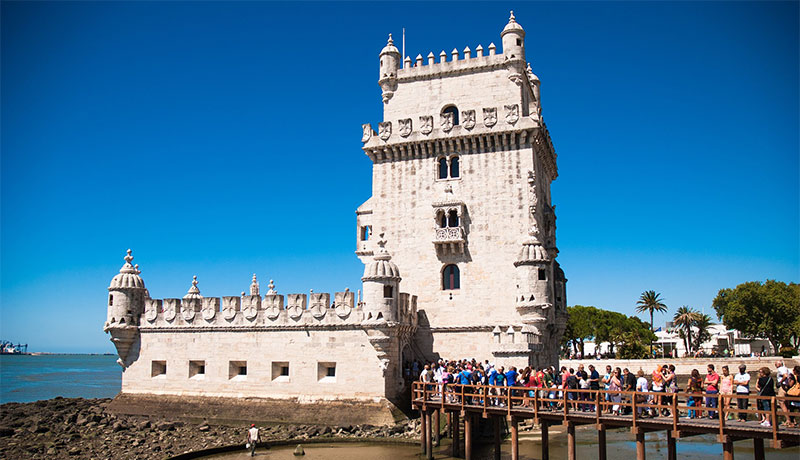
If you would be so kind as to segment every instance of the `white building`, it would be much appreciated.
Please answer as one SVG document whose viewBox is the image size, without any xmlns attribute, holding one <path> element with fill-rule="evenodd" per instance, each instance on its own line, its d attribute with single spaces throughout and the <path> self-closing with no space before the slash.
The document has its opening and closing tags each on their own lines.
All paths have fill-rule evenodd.
<svg viewBox="0 0 800 460">
<path fill-rule="evenodd" d="M 373 163 L 372 196 L 357 209 L 357 256 L 364 262 L 363 295 L 346 290 L 338 293 L 279 294 L 272 281 L 265 296 L 254 274 L 249 293 L 221 298 L 201 296 L 196 278 L 184 298 L 151 299 L 130 252 L 123 267 L 110 283 L 106 330 L 117 347 L 123 369 L 122 392 L 113 405 L 120 411 L 194 411 L 223 418 L 251 418 L 254 413 L 265 419 L 314 420 L 382 423 L 388 421 L 408 390 L 401 373 L 404 362 L 417 359 L 474 357 L 517 366 L 558 364 L 558 345 L 566 323 L 566 279 L 556 260 L 555 208 L 551 203 L 550 184 L 557 177 L 556 156 L 542 117 L 538 79 L 526 62 L 525 32 L 512 16 L 501 33 L 502 54 L 492 45 L 403 59 L 390 37 L 379 57 L 379 81 L 384 114 L 376 132 L 369 123 L 362 126 L 363 151 Z"/>
</svg>

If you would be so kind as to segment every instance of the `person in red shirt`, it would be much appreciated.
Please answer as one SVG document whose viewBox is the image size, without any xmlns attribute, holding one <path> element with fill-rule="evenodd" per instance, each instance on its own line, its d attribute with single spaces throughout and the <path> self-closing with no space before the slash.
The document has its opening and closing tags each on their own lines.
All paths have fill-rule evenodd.
<svg viewBox="0 0 800 460">
<path fill-rule="evenodd" d="M 719 391 L 720 376 L 715 372 L 715 368 L 713 364 L 708 364 L 708 373 L 703 383 L 705 384 L 707 394 L 716 395 Z M 715 396 L 706 396 L 706 407 L 713 408 L 718 408 L 718 398 Z M 709 419 L 717 419 L 717 411 L 709 411 Z"/>
</svg>

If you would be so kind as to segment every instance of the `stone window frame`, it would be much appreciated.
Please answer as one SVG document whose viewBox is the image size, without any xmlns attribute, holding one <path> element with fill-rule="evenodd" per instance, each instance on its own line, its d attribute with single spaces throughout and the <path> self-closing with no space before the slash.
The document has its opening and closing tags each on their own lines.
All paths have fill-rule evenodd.
<svg viewBox="0 0 800 460">
<path fill-rule="evenodd" d="M 206 371 L 205 373 L 206 365 L 205 360 L 189 360 L 189 369 L 188 371 L 190 379 L 199 380 L 205 379 Z"/>
<path fill-rule="evenodd" d="M 229 360 L 228 373 L 228 379 L 232 381 L 243 381 L 247 380 L 248 369 L 247 360 Z"/>
<path fill-rule="evenodd" d="M 151 360 L 151 378 L 166 378 L 167 370 L 167 360 Z"/>
<path fill-rule="evenodd" d="M 275 383 L 289 383 L 291 380 L 291 366 L 289 361 L 271 361 L 271 381 Z M 284 368 L 286 368 L 286 374 L 282 373 Z"/>
<path fill-rule="evenodd" d="M 461 155 L 458 153 L 449 153 L 451 154 L 444 155 L 444 154 L 436 156 L 434 166 L 434 176 L 436 181 L 451 181 L 460 180 L 464 176 L 461 174 L 463 167 L 462 169 Z M 445 162 L 444 168 L 446 169 L 446 177 L 442 177 L 442 167 L 443 169 L 442 161 Z M 457 176 L 453 176 L 453 167 L 454 165 L 453 160 L 455 160 L 455 168 L 457 168 Z"/>
<path fill-rule="evenodd" d="M 336 371 L 337 363 L 332 361 L 321 361 L 317 363 L 317 377 L 318 383 L 336 383 Z M 333 375 L 331 375 L 331 369 L 333 369 Z"/>
<path fill-rule="evenodd" d="M 440 276 L 441 282 L 440 286 L 443 291 L 455 291 L 460 290 L 460 286 L 461 284 L 460 280 L 461 276 L 460 273 L 460 269 L 457 264 L 452 263 L 450 264 L 445 264 L 442 269 Z M 447 279 L 446 276 L 447 276 L 446 272 L 449 267 L 454 267 L 455 273 L 449 276 L 452 278 L 452 285 L 448 288 L 446 283 Z"/>
</svg>

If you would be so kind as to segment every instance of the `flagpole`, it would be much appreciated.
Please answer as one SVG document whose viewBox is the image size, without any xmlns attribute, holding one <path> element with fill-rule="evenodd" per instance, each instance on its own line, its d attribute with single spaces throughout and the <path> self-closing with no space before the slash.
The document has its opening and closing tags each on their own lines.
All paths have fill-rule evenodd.
<svg viewBox="0 0 800 460">
<path fill-rule="evenodd" d="M 405 60 L 406 55 L 405 54 L 405 28 L 403 28 L 402 31 L 402 60 Z"/>
</svg>

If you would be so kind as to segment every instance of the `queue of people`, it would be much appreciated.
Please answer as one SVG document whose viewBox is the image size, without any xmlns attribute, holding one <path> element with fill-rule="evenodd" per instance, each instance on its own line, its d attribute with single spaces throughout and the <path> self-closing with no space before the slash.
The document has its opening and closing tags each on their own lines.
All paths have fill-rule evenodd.
<svg viewBox="0 0 800 460">
<path fill-rule="evenodd" d="M 611 415 L 629 415 L 635 402 L 638 417 L 671 416 L 672 399 L 682 390 L 673 365 L 658 365 L 649 376 L 641 368 L 634 374 L 627 369 L 613 368 L 608 364 L 602 374 L 592 363 L 585 368 L 581 363 L 577 370 L 563 366 L 558 370 L 553 366 L 541 368 L 527 367 L 521 371 L 514 367 L 495 366 L 488 361 L 443 359 L 425 364 L 415 363 L 407 367 L 406 372 L 423 382 L 435 384 L 441 394 L 451 402 L 457 402 L 461 394 L 454 391 L 448 384 L 491 386 L 487 404 L 504 406 L 508 395 L 516 396 L 515 401 L 522 400 L 522 405 L 528 405 L 532 402 L 524 396 L 553 400 L 544 405 L 553 409 L 562 409 L 565 391 L 571 408 L 592 413 L 597 410 L 593 392 L 571 390 L 606 390 L 602 410 Z M 722 366 L 719 374 L 713 364 L 708 365 L 704 377 L 694 368 L 685 384 L 687 417 L 717 419 L 720 404 L 728 411 L 727 420 L 748 421 L 748 414 L 740 411 L 735 415 L 726 409 L 749 410 L 750 402 L 748 395 L 800 397 L 800 365 L 789 371 L 782 361 L 777 361 L 775 374 L 767 367 L 758 368 L 757 379 L 753 383 L 744 363 L 738 367 L 738 373 L 733 375 L 727 365 Z M 771 426 L 770 399 L 757 399 L 758 418 L 762 426 Z M 780 400 L 781 409 L 786 412 L 800 412 L 800 401 Z M 482 404 L 481 396 L 466 389 L 464 396 L 470 404 Z M 783 426 L 796 427 L 795 416 L 787 416 Z"/>
</svg>

